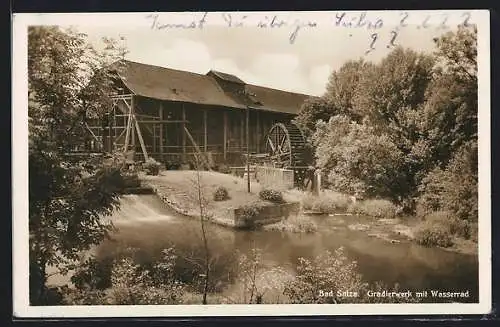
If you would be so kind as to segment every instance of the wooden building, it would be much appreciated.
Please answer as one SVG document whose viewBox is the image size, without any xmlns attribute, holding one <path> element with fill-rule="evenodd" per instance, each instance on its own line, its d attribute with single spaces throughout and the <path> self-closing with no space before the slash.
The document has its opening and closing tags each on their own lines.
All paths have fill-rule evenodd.
<svg viewBox="0 0 500 327">
<path fill-rule="evenodd" d="M 194 153 L 203 153 L 208 162 L 214 163 L 239 164 L 247 150 L 246 136 L 248 127 L 249 149 L 250 153 L 260 153 L 264 151 L 264 142 L 266 134 L 275 122 L 289 122 L 298 112 L 302 104 L 309 96 L 248 84 L 235 76 L 216 71 L 209 71 L 206 75 L 143 64 L 125 60 L 124 67 L 116 80 L 116 94 L 112 95 L 114 105 L 108 116 L 107 122 L 89 127 L 93 138 L 92 147 L 107 151 L 122 151 L 134 156 L 134 160 L 143 160 L 152 157 L 160 162 L 168 164 L 189 163 Z"/>
</svg>

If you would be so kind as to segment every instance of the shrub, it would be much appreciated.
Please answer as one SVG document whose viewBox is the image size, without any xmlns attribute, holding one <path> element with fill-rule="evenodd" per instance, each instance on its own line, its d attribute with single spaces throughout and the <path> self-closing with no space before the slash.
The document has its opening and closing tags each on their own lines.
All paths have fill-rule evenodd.
<svg viewBox="0 0 500 327">
<path fill-rule="evenodd" d="M 317 231 L 317 225 L 313 220 L 311 217 L 303 215 L 296 215 L 289 217 L 285 222 L 285 224 L 291 226 L 291 230 L 290 231 L 294 232 L 313 233 Z"/>
<path fill-rule="evenodd" d="M 387 200 L 377 199 L 369 200 L 358 201 L 351 204 L 348 208 L 347 212 L 354 214 L 363 215 L 380 218 L 393 218 L 396 216 L 397 208 L 393 203 Z"/>
<path fill-rule="evenodd" d="M 313 219 L 309 216 L 303 215 L 298 216 L 294 215 L 285 220 L 279 222 L 275 224 L 271 224 L 264 227 L 265 230 L 269 230 L 289 232 L 296 233 L 315 233 L 318 229 L 317 225 Z"/>
<path fill-rule="evenodd" d="M 452 158 L 444 169 L 436 168 L 428 173 L 423 179 L 419 187 L 420 197 L 419 195 L 418 204 L 421 212 L 428 213 L 435 211 L 452 211 L 457 218 L 472 222 L 476 222 L 478 217 L 478 186 L 477 163 L 477 145 L 474 141 L 464 145 L 455 152 Z"/>
<path fill-rule="evenodd" d="M 273 203 L 282 203 L 284 202 L 282 192 L 276 190 L 268 189 L 264 189 L 259 192 L 259 197 L 263 200 L 269 201 Z"/>
<path fill-rule="evenodd" d="M 214 191 L 213 196 L 214 201 L 224 201 L 229 199 L 230 198 L 229 195 L 227 188 L 223 187 L 224 186 L 220 186 Z"/>
<path fill-rule="evenodd" d="M 158 175 L 160 170 L 161 164 L 154 159 L 152 158 L 148 158 L 148 159 L 142 166 L 142 167 L 144 171 L 147 175 Z"/>
<path fill-rule="evenodd" d="M 254 205 L 246 205 L 242 207 L 241 208 L 241 217 L 244 223 L 247 228 L 252 229 L 256 227 L 255 223 L 255 219 L 258 215 L 260 211 L 258 207 Z"/>
<path fill-rule="evenodd" d="M 415 239 L 418 244 L 426 246 L 434 246 L 449 247 L 453 244 L 450 233 L 445 226 L 438 224 L 433 224 L 428 222 L 424 222 L 424 223 L 418 226 L 415 235 Z"/>
<path fill-rule="evenodd" d="M 443 227 L 447 230 L 449 234 L 463 238 L 468 239 L 471 237 L 471 225 L 468 221 L 461 219 L 457 218 L 452 212 L 446 211 L 438 211 L 432 213 L 425 216 L 424 219 L 431 224 L 444 226 Z"/>
<path fill-rule="evenodd" d="M 133 254 L 136 249 L 129 249 L 113 261 L 110 266 L 100 267 L 95 260 L 88 260 L 81 266 L 72 280 L 75 284 L 75 289 L 65 289 L 63 304 L 91 304 L 95 305 L 110 304 L 114 305 L 131 304 L 152 304 L 156 305 L 163 304 L 178 304 L 182 302 L 182 298 L 186 288 L 176 277 L 174 270 L 177 257 L 172 248 L 162 250 L 162 256 L 147 268 L 136 263 Z"/>
<path fill-rule="evenodd" d="M 218 172 L 226 174 L 229 174 L 231 171 L 228 165 L 222 164 L 221 164 L 217 166 L 216 169 Z"/>
<path fill-rule="evenodd" d="M 362 277 L 358 272 L 357 262 L 353 261 L 349 261 L 343 248 L 339 248 L 334 252 L 327 251 L 312 260 L 300 257 L 297 269 L 297 274 L 295 280 L 290 283 L 285 287 L 284 294 L 289 297 L 292 303 L 330 303 L 353 302 L 359 301 L 357 297 L 349 298 L 337 297 L 337 291 L 342 291 L 349 290 L 353 292 L 358 291 L 361 293 L 361 290 L 366 288 L 366 283 L 363 282 Z M 319 294 L 319 290 L 329 291 L 333 291 L 333 296 L 324 297 Z"/>
</svg>

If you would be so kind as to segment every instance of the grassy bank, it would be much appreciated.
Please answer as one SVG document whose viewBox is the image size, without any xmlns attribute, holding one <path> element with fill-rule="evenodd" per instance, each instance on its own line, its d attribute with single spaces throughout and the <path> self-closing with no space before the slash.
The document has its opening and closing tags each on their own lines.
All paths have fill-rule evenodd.
<svg viewBox="0 0 500 327">
<path fill-rule="evenodd" d="M 472 223 L 455 217 L 452 213 L 444 211 L 438 211 L 426 215 L 420 218 L 421 221 L 414 228 L 415 241 L 424 246 L 436 246 L 457 252 L 468 253 L 477 253 L 478 227 L 477 223 Z"/>
<path fill-rule="evenodd" d="M 307 212 L 311 212 L 321 214 L 344 214 L 346 213 L 381 218 L 395 218 L 397 215 L 397 208 L 392 202 L 382 199 L 354 200 L 354 198 L 344 194 L 330 190 L 323 190 L 317 196 L 309 192 L 304 192 L 296 190 L 287 191 L 288 197 L 300 202 L 303 210 Z"/>
</svg>

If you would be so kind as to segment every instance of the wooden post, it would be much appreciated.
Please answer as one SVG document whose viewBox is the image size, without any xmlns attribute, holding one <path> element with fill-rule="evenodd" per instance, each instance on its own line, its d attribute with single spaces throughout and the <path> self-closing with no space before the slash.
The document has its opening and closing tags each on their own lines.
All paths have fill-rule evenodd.
<svg viewBox="0 0 500 327">
<path fill-rule="evenodd" d="M 257 153 L 260 153 L 260 147 L 261 137 L 260 132 L 261 134 L 260 127 L 260 115 L 259 111 L 256 111 L 256 149 Z"/>
<path fill-rule="evenodd" d="M 159 146 L 160 160 L 163 160 L 163 140 L 164 134 L 163 127 L 163 123 L 160 123 L 159 128 L 159 135 L 160 133 L 159 142 Z M 160 121 L 163 120 L 163 104 L 164 103 L 160 102 L 159 111 L 159 117 Z"/>
<path fill-rule="evenodd" d="M 207 109 L 205 108 L 203 112 L 203 116 L 204 132 L 204 152 L 207 153 L 207 145 L 208 141 L 207 130 Z"/>
<path fill-rule="evenodd" d="M 249 141 L 249 115 L 250 109 L 247 105 L 246 114 L 246 142 L 247 162 L 247 190 L 249 194 L 251 190 L 250 187 L 250 161 L 249 156 L 250 152 L 249 147 L 250 142 Z"/>
<path fill-rule="evenodd" d="M 135 112 L 134 108 L 135 104 L 135 98 L 133 95 L 131 98 L 131 110 L 130 108 L 131 116 L 131 121 L 132 125 L 135 118 Z M 135 154 L 136 149 L 135 134 L 135 130 L 131 124 L 131 137 L 132 149 Z"/>
<path fill-rule="evenodd" d="M 186 127 L 186 123 L 185 125 L 186 117 L 186 113 L 184 104 L 181 104 L 182 108 L 182 120 L 184 121 L 182 124 L 182 158 L 184 162 L 186 159 L 186 131 L 185 133 Z"/>
<path fill-rule="evenodd" d="M 227 112 L 228 111 L 224 110 L 223 115 L 223 125 L 224 123 L 223 132 L 223 142 L 224 142 L 223 146 L 223 150 L 224 160 L 228 159 L 227 158 Z"/>
<path fill-rule="evenodd" d="M 240 149 L 243 150 L 244 144 L 244 132 L 245 134 L 244 125 L 245 113 L 242 113 L 240 117 Z"/>
<path fill-rule="evenodd" d="M 152 152 L 153 153 L 154 153 L 158 152 L 156 146 L 157 142 L 156 141 L 157 136 L 156 133 L 156 126 L 154 123 L 152 127 L 153 133 L 152 132 L 153 137 Z"/>
</svg>

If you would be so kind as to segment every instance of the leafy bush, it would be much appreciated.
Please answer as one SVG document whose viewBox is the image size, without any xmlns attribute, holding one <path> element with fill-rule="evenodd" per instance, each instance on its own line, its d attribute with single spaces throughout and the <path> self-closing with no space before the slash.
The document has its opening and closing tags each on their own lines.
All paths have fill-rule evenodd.
<svg viewBox="0 0 500 327">
<path fill-rule="evenodd" d="M 454 213 L 458 218 L 467 220 L 471 222 L 476 222 L 478 218 L 478 186 L 477 163 L 477 142 L 472 142 L 460 148 L 456 153 L 445 169 L 437 168 L 432 171 L 424 178 L 422 183 L 419 188 L 421 194 L 418 200 L 419 210 L 425 214 L 435 211 L 449 211 Z"/>
<path fill-rule="evenodd" d="M 296 279 L 287 285 L 284 290 L 284 294 L 289 297 L 292 303 L 331 303 L 354 302 L 359 301 L 359 298 L 354 297 L 350 298 L 343 298 L 337 297 L 337 291 L 342 291 L 349 290 L 353 292 L 357 291 L 361 293 L 367 286 L 362 280 L 362 276 L 358 272 L 356 261 L 349 261 L 343 248 L 339 248 L 334 252 L 327 251 L 312 260 L 300 257 L 298 262 Z M 333 291 L 333 296 L 324 297 L 320 295 L 319 290 Z"/>
<path fill-rule="evenodd" d="M 448 230 L 445 226 L 439 224 L 435 224 L 427 222 L 423 222 L 425 223 L 419 225 L 415 233 L 415 239 L 418 244 L 426 246 L 434 246 L 449 247 L 453 245 L 452 239 L 450 234 Z"/>
<path fill-rule="evenodd" d="M 258 206 L 252 205 L 246 205 L 242 207 L 241 208 L 241 217 L 244 223 L 247 228 L 252 229 L 256 227 L 255 224 L 255 218 L 259 215 L 260 211 Z"/>
<path fill-rule="evenodd" d="M 318 229 L 318 227 L 314 220 L 309 216 L 305 215 L 294 215 L 286 219 L 279 222 L 279 223 L 267 225 L 263 228 L 266 230 L 282 231 L 286 232 L 299 233 L 315 233 Z"/>
<path fill-rule="evenodd" d="M 315 223 L 311 217 L 303 215 L 292 215 L 292 216 L 288 218 L 285 222 L 286 226 L 287 225 L 292 227 L 287 230 L 294 232 L 297 232 L 312 233 L 316 232 L 318 228 L 316 223 Z"/>
<path fill-rule="evenodd" d="M 155 160 L 156 159 L 150 157 L 142 166 L 142 167 L 144 171 L 147 175 L 158 175 L 160 170 L 161 164 Z"/>
<path fill-rule="evenodd" d="M 224 201 L 229 199 L 230 198 L 229 195 L 227 188 L 223 187 L 224 186 L 220 186 L 214 191 L 213 196 L 214 201 Z"/>
<path fill-rule="evenodd" d="M 328 181 L 334 189 L 347 194 L 359 194 L 369 197 L 378 196 L 391 199 L 407 192 L 407 184 L 404 166 L 404 155 L 388 134 L 380 134 L 371 126 L 354 122 L 345 116 L 335 116 L 330 119 L 328 123 L 319 122 L 312 138 L 316 151 L 317 165 L 328 175 Z"/>
<path fill-rule="evenodd" d="M 393 203 L 387 200 L 377 199 L 373 199 L 369 200 L 358 201 L 353 203 L 348 207 L 348 212 L 354 214 L 363 215 L 380 218 L 393 218 L 396 216 L 397 208 Z"/>
<path fill-rule="evenodd" d="M 66 290 L 64 297 L 64 304 L 109 304 L 116 305 L 177 304 L 181 303 L 185 288 L 183 284 L 175 278 L 174 268 L 177 257 L 173 248 L 162 250 L 162 257 L 147 269 L 138 265 L 130 255 L 121 256 L 114 261 L 108 274 L 110 283 L 105 290 L 99 287 L 103 277 L 97 277 L 101 274 L 94 261 L 90 261 L 85 264 L 82 272 L 75 281 L 81 281 L 76 286 L 75 290 Z"/>
<path fill-rule="evenodd" d="M 259 192 L 259 197 L 263 200 L 270 201 L 270 202 L 279 204 L 284 202 L 283 196 L 281 191 L 274 190 L 270 189 L 264 189 Z"/>
<path fill-rule="evenodd" d="M 450 235 L 456 236 L 467 239 L 471 237 L 472 228 L 472 224 L 465 220 L 457 218 L 453 212 L 447 211 L 439 211 L 426 215 L 424 218 L 425 221 L 431 224 L 444 226 Z"/>
</svg>

